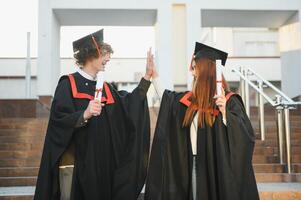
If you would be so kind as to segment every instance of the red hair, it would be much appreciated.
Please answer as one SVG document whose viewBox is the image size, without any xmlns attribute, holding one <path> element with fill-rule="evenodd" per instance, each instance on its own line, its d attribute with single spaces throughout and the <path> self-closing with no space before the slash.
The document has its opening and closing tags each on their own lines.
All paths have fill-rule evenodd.
<svg viewBox="0 0 301 200">
<path fill-rule="evenodd" d="M 194 68 L 196 73 L 193 82 L 192 94 L 191 99 L 191 105 L 187 108 L 183 122 L 183 126 L 189 126 L 193 119 L 195 112 L 199 109 L 198 116 L 198 126 L 202 128 L 205 124 L 211 126 L 212 126 L 215 120 L 215 117 L 212 111 L 216 108 L 214 97 L 216 93 L 216 62 L 209 59 L 203 58 L 199 59 L 195 58 L 196 65 Z M 224 76 L 222 78 L 223 87 L 227 90 L 228 86 Z"/>
</svg>

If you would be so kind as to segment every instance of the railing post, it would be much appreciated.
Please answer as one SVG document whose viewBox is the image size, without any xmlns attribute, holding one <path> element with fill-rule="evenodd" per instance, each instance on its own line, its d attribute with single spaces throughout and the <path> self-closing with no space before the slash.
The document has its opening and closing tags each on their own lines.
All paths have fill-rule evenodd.
<svg viewBox="0 0 301 200">
<path fill-rule="evenodd" d="M 246 81 L 245 83 L 245 101 L 246 113 L 248 116 L 249 118 L 250 116 L 250 106 L 249 91 L 249 85 Z M 245 69 L 244 71 L 244 75 L 248 80 L 248 73 Z"/>
<path fill-rule="evenodd" d="M 291 174 L 291 147 L 290 130 L 290 124 L 289 107 L 287 106 L 285 106 L 284 111 L 285 124 L 286 140 L 286 150 L 287 166 L 287 173 Z"/>
<path fill-rule="evenodd" d="M 27 32 L 27 48 L 26 65 L 26 71 L 25 69 L 26 73 L 25 75 L 26 89 L 26 98 L 30 98 L 31 96 L 31 69 L 30 52 L 30 32 Z"/>
<path fill-rule="evenodd" d="M 265 117 L 264 112 L 264 107 L 263 96 L 261 94 L 257 94 L 259 95 L 259 120 L 260 124 L 261 140 L 264 141 L 265 139 L 265 126 L 264 115 Z M 259 90 L 263 92 L 263 82 L 262 80 L 258 80 L 258 86 Z"/>
<path fill-rule="evenodd" d="M 283 153 L 283 109 L 282 105 L 280 105 L 282 102 L 282 97 L 280 95 L 276 95 L 276 103 L 279 104 L 276 108 L 277 114 L 277 122 L 278 140 L 278 148 L 279 154 L 280 164 L 284 164 Z"/>
<path fill-rule="evenodd" d="M 245 85 L 246 83 L 242 77 L 240 77 L 240 84 L 241 96 L 245 104 Z M 244 73 L 244 69 L 240 67 L 240 71 L 243 75 Z"/>
</svg>

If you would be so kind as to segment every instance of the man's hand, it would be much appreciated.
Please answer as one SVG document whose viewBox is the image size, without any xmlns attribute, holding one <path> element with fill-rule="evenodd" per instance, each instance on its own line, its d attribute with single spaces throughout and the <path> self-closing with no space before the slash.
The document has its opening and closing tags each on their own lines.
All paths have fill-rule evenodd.
<svg viewBox="0 0 301 200">
<path fill-rule="evenodd" d="M 152 76 L 154 78 L 158 76 L 157 72 L 155 68 L 154 59 L 154 55 L 152 53 L 151 47 L 147 53 L 147 56 L 146 71 L 144 78 L 144 79 L 149 80 L 150 80 Z"/>
<path fill-rule="evenodd" d="M 89 103 L 89 104 L 87 108 L 84 112 L 84 119 L 87 120 L 91 118 L 92 116 L 96 116 L 100 115 L 102 110 L 102 106 L 104 106 L 104 104 L 103 104 L 98 100 L 91 100 Z"/>
</svg>

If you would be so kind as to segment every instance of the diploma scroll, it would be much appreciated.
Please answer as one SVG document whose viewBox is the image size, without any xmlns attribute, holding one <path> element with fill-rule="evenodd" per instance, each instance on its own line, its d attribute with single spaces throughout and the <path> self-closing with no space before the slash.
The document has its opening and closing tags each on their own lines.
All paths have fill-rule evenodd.
<svg viewBox="0 0 301 200">
<path fill-rule="evenodd" d="M 98 71 L 97 78 L 95 93 L 95 100 L 97 100 L 101 101 L 103 88 L 105 76 L 103 71 L 100 71 L 99 73 Z"/>
<path fill-rule="evenodd" d="M 222 95 L 223 86 L 222 83 L 222 75 L 221 62 L 220 60 L 216 60 L 216 91 L 218 96 Z"/>
</svg>

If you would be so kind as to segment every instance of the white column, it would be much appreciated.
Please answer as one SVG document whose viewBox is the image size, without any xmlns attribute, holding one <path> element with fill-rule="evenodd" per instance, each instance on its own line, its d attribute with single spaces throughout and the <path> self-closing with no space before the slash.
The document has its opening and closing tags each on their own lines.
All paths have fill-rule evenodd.
<svg viewBox="0 0 301 200">
<path fill-rule="evenodd" d="M 173 81 L 174 85 L 186 85 L 187 83 L 187 60 L 186 55 L 187 57 L 186 48 L 187 45 L 186 40 L 186 26 L 187 22 L 186 17 L 186 5 L 184 4 L 173 4 L 172 7 L 172 61 Z"/>
<path fill-rule="evenodd" d="M 280 28 L 280 33 L 281 67 L 281 88 L 285 94 L 286 94 L 290 97 L 295 97 L 301 94 L 301 85 L 295 83 L 300 80 L 300 76 L 301 54 L 301 49 L 300 51 L 301 43 L 301 10 L 299 10 L 299 14 L 294 15 L 290 22 Z"/>
<path fill-rule="evenodd" d="M 30 47 L 30 32 L 27 32 L 27 48 L 26 65 L 26 77 L 25 75 L 26 83 L 26 98 L 31 98 L 31 64 Z"/>
<path fill-rule="evenodd" d="M 157 11 L 157 21 L 155 26 L 156 30 L 156 60 L 156 64 L 162 83 L 166 89 L 174 90 L 173 89 L 173 83 L 172 79 L 173 79 L 171 59 L 172 59 L 171 54 L 172 56 L 172 30 L 172 11 L 171 4 L 162 2 L 159 7 Z"/>
<path fill-rule="evenodd" d="M 187 18 L 187 32 L 186 36 L 187 46 L 187 65 L 188 67 L 190 64 L 191 60 L 194 50 L 196 40 L 200 42 L 201 34 L 201 10 L 199 7 L 192 3 L 187 3 L 186 6 L 187 12 L 186 10 L 187 15 L 186 20 Z M 189 91 L 191 88 L 193 79 L 191 74 L 187 66 L 187 72 L 188 73 L 187 78 L 187 84 Z"/>
<path fill-rule="evenodd" d="M 48 96 L 53 95 L 59 77 L 60 71 L 60 25 L 57 19 L 50 6 L 50 0 L 46 0 L 44 1 L 40 1 L 39 4 L 38 40 L 38 49 L 37 72 L 37 96 Z"/>
</svg>

